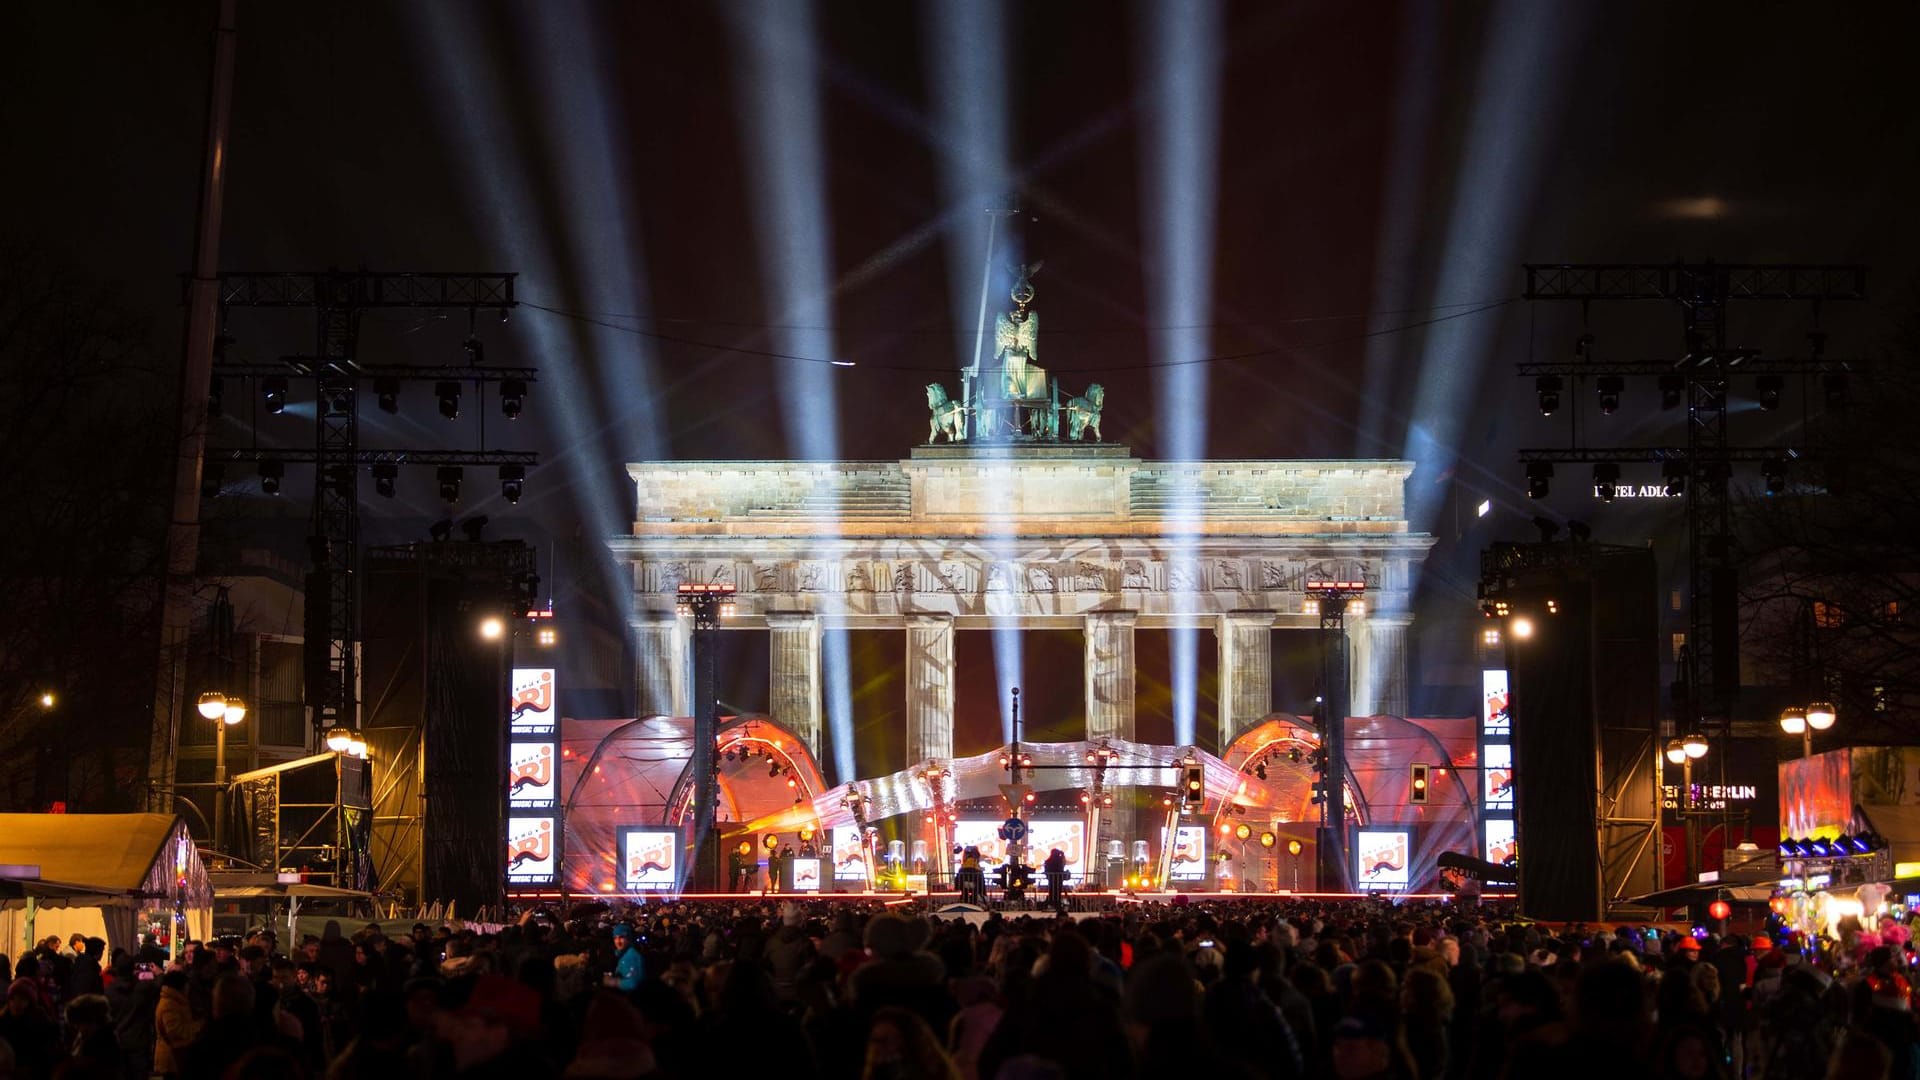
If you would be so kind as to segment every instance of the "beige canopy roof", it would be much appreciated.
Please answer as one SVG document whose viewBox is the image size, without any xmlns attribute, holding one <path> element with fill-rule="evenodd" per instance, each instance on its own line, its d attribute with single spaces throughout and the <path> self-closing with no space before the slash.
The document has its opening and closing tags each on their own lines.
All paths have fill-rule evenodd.
<svg viewBox="0 0 1920 1080">
<path fill-rule="evenodd" d="M 173 844 L 186 835 L 178 817 L 168 814 L 9 814 L 0 814 L 0 863 L 38 865 L 43 880 L 88 886 L 104 892 L 131 893 L 150 891 L 154 878 L 172 875 Z M 186 854 L 200 878 L 200 890 L 206 889 L 203 870 L 189 840 Z"/>
</svg>

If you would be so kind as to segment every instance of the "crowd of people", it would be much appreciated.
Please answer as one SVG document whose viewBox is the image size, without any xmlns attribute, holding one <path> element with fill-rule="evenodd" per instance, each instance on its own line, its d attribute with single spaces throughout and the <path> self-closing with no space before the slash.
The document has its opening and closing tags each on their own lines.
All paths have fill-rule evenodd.
<svg viewBox="0 0 1920 1080">
<path fill-rule="evenodd" d="M 188 946 L 177 961 L 155 950 L 110 953 L 100 938 L 49 939 L 6 966 L 6 1004 L 0 1012 L 0 1078 L 511 1077 L 861 1077 L 876 1080 L 1124 1080 L 1129 1077 L 1311 1077 L 1479 1080 L 1502 1078 L 1915 1078 L 1920 1071 L 1909 979 L 1912 946 L 1899 926 L 1810 950 L 1789 934 L 1702 936 L 1615 925 L 1544 928 L 1498 908 L 1386 902 L 1177 898 L 1169 904 L 1125 903 L 1107 912 L 945 915 L 920 902 L 741 899 L 530 909 L 511 925 L 478 929 L 419 926 L 389 937 L 374 926 L 281 943 L 271 931 Z"/>
</svg>

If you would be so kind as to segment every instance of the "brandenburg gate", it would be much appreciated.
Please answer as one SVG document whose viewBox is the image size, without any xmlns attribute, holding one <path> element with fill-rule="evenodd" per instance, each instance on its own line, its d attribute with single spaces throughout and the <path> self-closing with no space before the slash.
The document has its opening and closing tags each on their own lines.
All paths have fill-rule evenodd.
<svg viewBox="0 0 1920 1080">
<path fill-rule="evenodd" d="M 820 755 L 823 718 L 821 640 L 828 628 L 896 630 L 906 635 L 907 764 L 952 757 L 955 631 L 1001 627 L 1082 629 L 1087 738 L 1135 738 L 1135 633 L 1141 629 L 1188 627 L 1211 631 L 1218 654 L 1220 748 L 1272 712 L 1271 633 L 1274 629 L 1318 629 L 1304 586 L 1311 580 L 1363 580 L 1365 613 L 1348 619 L 1352 714 L 1406 714 L 1410 571 L 1434 539 L 1408 530 L 1403 489 L 1414 464 L 1395 460 L 1260 460 L 1148 461 L 1098 439 L 1103 388 L 1068 397 L 1037 363 L 1039 315 L 1031 310 L 1033 266 L 1016 267 L 1011 308 L 996 315 L 992 355 L 964 369 L 958 401 L 938 383 L 928 386 L 929 442 L 898 461 L 679 461 L 630 464 L 638 508 L 631 535 L 610 540 L 611 550 L 632 567 L 638 715 L 691 716 L 691 618 L 674 614 L 681 583 L 732 584 L 738 614 L 725 625 L 771 631 L 770 715 Z"/>
</svg>

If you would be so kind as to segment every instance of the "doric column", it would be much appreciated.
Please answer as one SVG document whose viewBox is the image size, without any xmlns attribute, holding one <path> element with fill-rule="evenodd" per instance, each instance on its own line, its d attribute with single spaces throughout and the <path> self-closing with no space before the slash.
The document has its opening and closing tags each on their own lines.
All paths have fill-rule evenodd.
<svg viewBox="0 0 1920 1080">
<path fill-rule="evenodd" d="M 1219 753 L 1224 754 L 1236 736 L 1268 715 L 1272 707 L 1271 630 L 1276 614 L 1271 611 L 1231 611 L 1219 616 L 1217 627 L 1219 694 Z"/>
<path fill-rule="evenodd" d="M 1344 620 L 1344 631 L 1346 636 L 1349 661 L 1349 716 L 1376 716 L 1375 671 L 1373 657 L 1373 637 L 1370 631 L 1371 620 L 1370 613 L 1364 608 L 1357 612 L 1350 606 Z"/>
<path fill-rule="evenodd" d="M 642 611 L 631 623 L 635 638 L 636 715 L 641 717 L 659 715 L 682 717 L 691 716 L 691 620 L 678 617 L 673 611 Z"/>
<path fill-rule="evenodd" d="M 766 619 L 770 632 L 770 682 L 769 707 L 772 718 L 805 744 L 816 761 L 821 761 L 822 701 L 820 670 L 821 633 L 818 616 L 809 611 L 767 612 Z"/>
<path fill-rule="evenodd" d="M 1369 654 L 1369 681 L 1372 695 L 1373 713 L 1406 717 L 1409 706 L 1407 659 L 1407 635 L 1412 615 L 1404 613 L 1372 614 L 1366 621 L 1366 638 Z"/>
<path fill-rule="evenodd" d="M 1085 614 L 1083 640 L 1086 736 L 1090 741 L 1110 736 L 1130 741 L 1135 738 L 1136 673 L 1135 668 L 1135 630 L 1137 611 L 1093 611 Z"/>
<path fill-rule="evenodd" d="M 906 658 L 907 765 L 929 758 L 947 759 L 953 755 L 953 670 L 954 662 L 953 619 L 950 615 L 914 614 L 906 617 L 907 639 Z"/>
</svg>

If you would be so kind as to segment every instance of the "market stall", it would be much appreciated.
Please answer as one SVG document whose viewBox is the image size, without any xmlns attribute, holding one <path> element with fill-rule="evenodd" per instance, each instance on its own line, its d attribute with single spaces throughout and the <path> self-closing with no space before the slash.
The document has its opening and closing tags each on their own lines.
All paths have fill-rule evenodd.
<svg viewBox="0 0 1920 1080">
<path fill-rule="evenodd" d="M 56 935 L 65 938 L 75 933 L 104 938 L 111 948 L 136 949 L 143 933 L 170 946 L 181 937 L 205 939 L 211 932 L 212 893 L 205 868 L 182 818 L 164 814 L 0 814 L 0 863 L 31 871 L 11 879 L 0 895 L 0 952 L 31 946 L 33 941 Z"/>
</svg>

